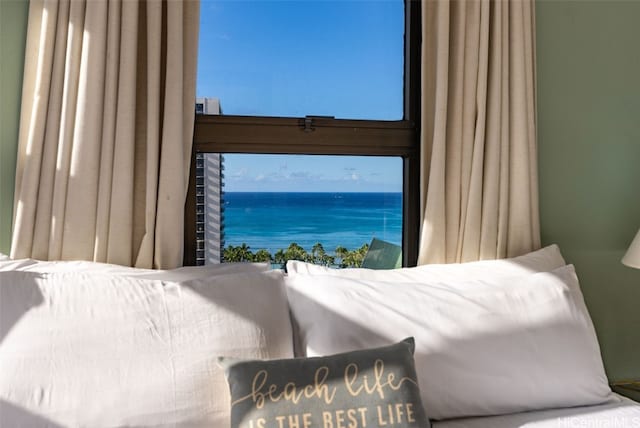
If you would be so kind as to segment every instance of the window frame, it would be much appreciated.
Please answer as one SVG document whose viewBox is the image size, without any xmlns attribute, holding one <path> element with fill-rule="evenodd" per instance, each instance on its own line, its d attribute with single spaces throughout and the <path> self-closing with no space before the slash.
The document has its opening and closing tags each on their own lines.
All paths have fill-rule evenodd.
<svg viewBox="0 0 640 428">
<path fill-rule="evenodd" d="M 420 56 L 421 34 L 421 5 L 419 0 L 405 0 L 404 89 L 404 119 L 395 121 L 339 119 L 321 116 L 307 116 L 302 118 L 257 116 L 213 115 L 196 114 L 195 118 L 188 191 L 185 206 L 184 235 L 184 266 L 195 265 L 197 248 L 195 167 L 196 155 L 200 153 L 222 153 L 283 154 L 380 156 L 397 156 L 403 158 L 403 221 L 402 246 L 404 266 L 413 266 L 417 263 L 419 234 L 420 160 Z"/>
</svg>

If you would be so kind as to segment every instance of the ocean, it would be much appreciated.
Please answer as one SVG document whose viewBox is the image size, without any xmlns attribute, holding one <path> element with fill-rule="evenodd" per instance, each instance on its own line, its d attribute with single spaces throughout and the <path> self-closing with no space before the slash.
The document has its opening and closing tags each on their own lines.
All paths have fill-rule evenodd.
<svg viewBox="0 0 640 428">
<path fill-rule="evenodd" d="M 333 253 L 338 245 L 353 250 L 370 243 L 373 237 L 401 246 L 402 226 L 402 193 L 306 193 L 224 192 L 224 234 L 225 246 L 247 244 L 253 252 L 263 248 L 273 254 L 279 249 L 286 249 L 293 241 L 309 251 L 316 243 L 320 242 L 328 253 Z"/>
</svg>

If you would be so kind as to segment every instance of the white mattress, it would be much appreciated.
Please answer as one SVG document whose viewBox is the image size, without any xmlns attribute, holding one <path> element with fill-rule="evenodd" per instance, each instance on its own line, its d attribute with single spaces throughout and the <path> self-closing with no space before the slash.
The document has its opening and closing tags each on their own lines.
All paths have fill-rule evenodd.
<svg viewBox="0 0 640 428">
<path fill-rule="evenodd" d="M 459 419 L 442 421 L 433 423 L 433 428 L 636 428 L 640 428 L 640 404 L 618 395 L 615 402 L 602 405 L 559 409 L 555 409 L 497 416 Z"/>
</svg>

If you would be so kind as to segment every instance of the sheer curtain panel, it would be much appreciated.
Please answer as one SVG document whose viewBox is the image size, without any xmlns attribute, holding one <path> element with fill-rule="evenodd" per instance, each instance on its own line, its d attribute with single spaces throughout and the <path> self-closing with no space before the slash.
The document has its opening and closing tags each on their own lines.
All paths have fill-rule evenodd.
<svg viewBox="0 0 640 428">
<path fill-rule="evenodd" d="M 15 258 L 31 257 L 44 260 L 82 259 L 142 267 L 171 268 L 182 264 L 184 203 L 187 189 L 193 131 L 199 7 L 197 0 L 31 0 L 30 5 L 17 167 L 14 228 L 11 255 Z"/>
<path fill-rule="evenodd" d="M 537 164 L 535 79 L 535 29 L 533 0 L 428 0 L 423 2 L 422 91 L 421 179 L 422 219 L 419 264 L 459 262 L 515 256 L 540 247 Z"/>
</svg>

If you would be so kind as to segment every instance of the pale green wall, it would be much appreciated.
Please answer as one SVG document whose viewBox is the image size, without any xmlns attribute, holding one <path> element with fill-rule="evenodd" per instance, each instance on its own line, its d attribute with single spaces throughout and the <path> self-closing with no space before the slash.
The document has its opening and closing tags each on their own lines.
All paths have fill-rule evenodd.
<svg viewBox="0 0 640 428">
<path fill-rule="evenodd" d="M 24 59 L 25 37 L 28 9 L 28 2 L 24 0 L 0 0 L 0 252 L 9 253 L 11 231 L 16 154 L 18 130 L 22 75 Z"/>
<path fill-rule="evenodd" d="M 619 261 L 640 224 L 640 1 L 559 1 L 539 0 L 536 8 L 540 194 L 542 234 L 544 244 L 558 242 L 566 259 L 576 265 L 587 303 L 596 327 L 610 379 L 640 378 L 640 271 L 624 267 Z"/>
</svg>

